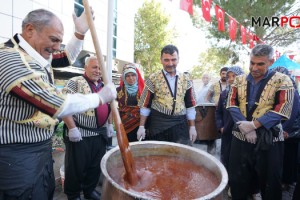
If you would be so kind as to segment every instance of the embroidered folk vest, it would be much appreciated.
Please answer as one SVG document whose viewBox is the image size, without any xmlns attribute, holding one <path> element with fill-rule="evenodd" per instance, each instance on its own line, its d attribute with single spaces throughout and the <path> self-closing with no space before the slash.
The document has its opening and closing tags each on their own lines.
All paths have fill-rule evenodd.
<svg viewBox="0 0 300 200">
<path fill-rule="evenodd" d="M 160 71 L 159 72 L 152 74 L 149 78 L 145 83 L 145 87 L 149 87 L 148 88 L 151 92 L 155 94 L 155 97 L 153 98 L 151 107 L 156 110 L 165 114 L 170 115 L 173 113 L 173 115 L 185 115 L 186 113 L 186 109 L 184 99 L 186 91 L 192 87 L 191 81 L 189 79 L 188 75 L 182 74 L 178 75 L 177 83 L 178 84 L 174 86 L 177 87 L 176 95 L 176 99 L 173 97 L 167 83 L 163 73 L 164 72 Z M 173 109 L 173 104 L 175 100 L 175 106 Z"/>
</svg>

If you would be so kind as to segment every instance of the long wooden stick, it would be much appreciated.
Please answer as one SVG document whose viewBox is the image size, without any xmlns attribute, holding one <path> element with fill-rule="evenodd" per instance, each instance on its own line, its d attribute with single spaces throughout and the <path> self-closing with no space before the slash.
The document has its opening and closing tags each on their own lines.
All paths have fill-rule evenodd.
<svg viewBox="0 0 300 200">
<path fill-rule="evenodd" d="M 115 100 L 110 104 L 116 129 L 117 135 L 118 144 L 121 152 L 124 165 L 126 172 L 125 178 L 126 178 L 128 182 L 132 185 L 134 185 L 138 182 L 138 178 L 133 159 L 131 152 L 129 148 L 129 144 L 127 136 L 119 114 L 117 106 L 117 102 Z M 98 39 L 90 7 L 88 1 L 89 0 L 83 0 L 83 3 L 87 17 L 87 19 L 89 26 L 98 61 L 100 68 L 102 72 L 102 77 L 105 84 L 109 83 L 109 81 L 107 73 L 103 59 L 103 57 Z"/>
</svg>

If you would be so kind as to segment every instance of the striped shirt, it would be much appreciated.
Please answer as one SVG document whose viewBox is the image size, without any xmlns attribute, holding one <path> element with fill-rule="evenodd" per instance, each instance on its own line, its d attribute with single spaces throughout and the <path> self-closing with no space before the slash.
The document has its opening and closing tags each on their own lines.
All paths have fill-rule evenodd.
<svg viewBox="0 0 300 200">
<path fill-rule="evenodd" d="M 50 77 L 44 66 L 20 47 L 19 42 L 18 35 L 15 35 L 12 39 L 5 43 L 0 45 L 0 131 L 0 144 L 31 143 L 39 142 L 47 140 L 53 135 L 55 125 L 58 123 L 58 120 L 51 118 L 59 112 L 65 100 L 66 96 L 57 90 L 54 85 L 50 83 L 51 75 Z M 58 59 L 69 61 L 62 56 Z"/>
</svg>

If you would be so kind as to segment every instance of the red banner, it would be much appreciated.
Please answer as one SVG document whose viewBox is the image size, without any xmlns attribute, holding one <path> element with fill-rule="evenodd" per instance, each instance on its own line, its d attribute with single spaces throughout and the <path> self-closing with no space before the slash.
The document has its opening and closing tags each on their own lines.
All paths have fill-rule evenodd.
<svg viewBox="0 0 300 200">
<path fill-rule="evenodd" d="M 241 36 L 242 44 L 246 44 L 247 42 L 247 35 L 246 28 L 242 25 L 240 25 Z"/>
<path fill-rule="evenodd" d="M 295 55 L 289 55 L 289 57 L 292 61 Z"/>
<path fill-rule="evenodd" d="M 229 35 L 232 41 L 234 41 L 236 36 L 237 23 L 235 19 L 230 16 L 229 17 Z"/>
<path fill-rule="evenodd" d="M 248 33 L 249 43 L 249 47 L 251 50 L 254 46 L 253 34 L 250 30 Z"/>
<path fill-rule="evenodd" d="M 281 56 L 281 53 L 280 52 L 276 50 L 275 52 L 276 60 Z"/>
<path fill-rule="evenodd" d="M 212 0 L 201 0 L 202 2 L 202 9 L 203 17 L 206 21 L 211 22 L 210 10 L 211 8 Z"/>
<path fill-rule="evenodd" d="M 222 9 L 217 5 L 215 5 L 215 8 L 216 18 L 218 22 L 218 30 L 221 31 L 225 31 L 224 20 L 225 22 L 225 13 L 223 9 Z"/>
<path fill-rule="evenodd" d="M 180 9 L 187 11 L 190 15 L 193 15 L 193 0 L 180 0 Z"/>
</svg>

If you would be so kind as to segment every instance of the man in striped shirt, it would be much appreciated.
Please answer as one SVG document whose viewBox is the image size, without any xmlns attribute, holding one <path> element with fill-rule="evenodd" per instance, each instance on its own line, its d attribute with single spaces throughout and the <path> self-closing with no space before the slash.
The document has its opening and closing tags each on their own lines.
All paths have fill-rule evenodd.
<svg viewBox="0 0 300 200">
<path fill-rule="evenodd" d="M 30 11 L 22 23 L 22 33 L 16 35 L 5 43 L 0 45 L 0 159 L 0 199 L 52 199 L 55 187 L 53 168 L 52 150 L 51 137 L 59 118 L 92 109 L 111 101 L 116 98 L 116 90 L 112 83 L 108 84 L 98 93 L 84 95 L 80 94 L 63 94 L 55 88 L 51 74 L 51 66 L 67 66 L 74 62 L 80 51 L 84 35 L 88 29 L 85 12 L 79 17 L 73 17 L 76 31 L 70 42 L 66 46 L 65 50 L 61 52 L 60 47 L 64 33 L 63 25 L 60 19 L 51 12 L 43 9 Z"/>
</svg>

